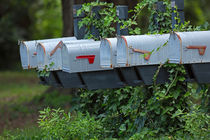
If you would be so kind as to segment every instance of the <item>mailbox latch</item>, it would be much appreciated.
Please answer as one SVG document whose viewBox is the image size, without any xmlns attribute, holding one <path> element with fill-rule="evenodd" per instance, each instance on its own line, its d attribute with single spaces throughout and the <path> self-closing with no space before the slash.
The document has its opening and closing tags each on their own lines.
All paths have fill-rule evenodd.
<svg viewBox="0 0 210 140">
<path fill-rule="evenodd" d="M 204 55 L 205 54 L 206 46 L 188 46 L 187 49 L 198 49 L 200 55 Z"/>
<path fill-rule="evenodd" d="M 151 52 L 144 50 L 136 49 L 130 46 L 129 48 L 132 49 L 133 52 L 137 52 L 140 53 L 145 54 L 145 55 L 144 59 L 147 60 L 149 60 L 151 55 Z"/>
<path fill-rule="evenodd" d="M 89 64 L 93 64 L 94 63 L 95 55 L 82 55 L 80 56 L 76 56 L 76 59 L 88 59 L 89 63 Z"/>
</svg>

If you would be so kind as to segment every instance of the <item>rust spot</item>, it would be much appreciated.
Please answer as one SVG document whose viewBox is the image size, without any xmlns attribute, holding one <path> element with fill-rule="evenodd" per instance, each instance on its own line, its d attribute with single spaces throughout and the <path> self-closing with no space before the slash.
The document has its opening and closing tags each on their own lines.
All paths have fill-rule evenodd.
<svg viewBox="0 0 210 140">
<path fill-rule="evenodd" d="M 180 41 L 182 41 L 182 40 L 179 34 L 175 32 L 175 33 Z"/>
<path fill-rule="evenodd" d="M 111 63 L 110 68 L 113 68 L 113 65 Z"/>
<path fill-rule="evenodd" d="M 127 47 L 128 47 L 128 44 L 126 39 L 125 36 L 121 36 L 122 38 L 125 42 Z"/>
<path fill-rule="evenodd" d="M 182 50 L 182 41 L 181 36 L 177 33 L 175 31 L 175 33 L 177 36 L 180 42 L 180 45 L 181 49 L 179 50 Z M 180 60 L 180 65 L 182 62 L 182 51 L 179 53 L 181 53 Z"/>
<path fill-rule="evenodd" d="M 55 53 L 58 48 L 61 48 L 62 44 L 62 42 L 61 40 L 51 52 L 50 55 L 51 56 Z"/>
<path fill-rule="evenodd" d="M 104 39 L 107 40 L 110 46 L 111 48 L 112 46 L 111 41 L 107 38 Z"/>
<path fill-rule="evenodd" d="M 204 55 L 205 54 L 206 46 L 188 46 L 187 49 L 198 49 L 200 55 Z"/>
<path fill-rule="evenodd" d="M 34 52 L 33 55 L 37 55 L 37 52 Z"/>
<path fill-rule="evenodd" d="M 43 48 L 44 54 L 46 54 L 46 51 L 44 45 L 41 43 L 39 43 L 42 48 Z"/>
<path fill-rule="evenodd" d="M 28 67 L 29 70 L 31 68 L 29 64 Z"/>
</svg>

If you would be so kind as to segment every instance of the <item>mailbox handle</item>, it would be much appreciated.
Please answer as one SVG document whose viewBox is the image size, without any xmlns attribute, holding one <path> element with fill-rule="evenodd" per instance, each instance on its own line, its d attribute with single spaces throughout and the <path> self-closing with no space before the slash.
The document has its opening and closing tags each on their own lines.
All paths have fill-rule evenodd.
<svg viewBox="0 0 210 140">
<path fill-rule="evenodd" d="M 137 49 L 132 48 L 133 51 L 136 52 L 144 54 L 148 54 L 144 57 L 145 60 L 149 60 L 151 55 L 152 54 L 148 51 Z"/>
<path fill-rule="evenodd" d="M 187 49 L 198 49 L 200 55 L 204 55 L 205 54 L 206 46 L 188 46 Z"/>
<path fill-rule="evenodd" d="M 89 63 L 89 64 L 93 64 L 94 63 L 95 55 L 82 55 L 80 56 L 76 56 L 76 59 L 88 59 Z"/>
</svg>

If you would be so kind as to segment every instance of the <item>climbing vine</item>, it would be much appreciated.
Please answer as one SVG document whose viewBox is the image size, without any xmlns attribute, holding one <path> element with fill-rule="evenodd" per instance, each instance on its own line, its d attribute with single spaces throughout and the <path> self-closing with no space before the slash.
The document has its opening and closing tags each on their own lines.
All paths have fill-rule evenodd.
<svg viewBox="0 0 210 140">
<path fill-rule="evenodd" d="M 136 139 L 153 138 L 163 136 L 172 139 L 183 137 L 187 135 L 194 136 L 194 128 L 192 132 L 185 129 L 194 127 L 190 124 L 194 118 L 187 118 L 192 110 L 192 102 L 191 98 L 195 89 L 192 84 L 186 83 L 186 73 L 184 65 L 165 63 L 167 64 L 160 64 L 153 78 L 154 84 L 151 86 L 146 86 L 140 85 L 136 87 L 127 87 L 119 89 L 113 89 L 90 91 L 80 89 L 81 91 L 79 102 L 80 104 L 77 109 L 84 112 L 88 111 L 92 115 L 96 116 L 97 119 L 102 121 L 105 128 L 104 137 L 125 138 Z M 134 10 L 129 11 L 132 15 L 127 21 L 119 20 L 116 15 L 116 7 L 112 4 L 98 1 L 84 4 L 81 10 L 78 11 L 78 15 L 85 11 L 86 17 L 79 23 L 80 27 L 85 26 L 87 27 L 87 38 L 94 38 L 90 31 L 93 25 L 99 32 L 101 37 L 111 37 L 115 36 L 115 31 L 114 24 L 118 23 L 122 23 L 121 29 L 127 28 L 130 34 L 141 34 L 141 30 L 137 25 L 137 18 L 145 7 L 151 14 L 150 19 L 150 24 L 148 30 L 148 34 L 159 34 L 172 32 L 171 13 L 175 12 L 177 16 L 176 18 L 177 22 L 174 31 L 190 31 L 201 30 L 202 26 L 194 27 L 188 22 L 181 23 L 177 10 L 173 11 L 170 4 L 170 0 L 162 0 L 165 8 L 162 12 L 154 8 L 157 0 L 143 0 L 135 6 Z M 162 70 L 166 70 L 169 76 L 168 81 L 164 84 L 157 84 L 158 73 Z M 204 122 L 200 119 L 207 115 L 209 119 L 209 115 L 200 112 L 201 117 L 194 117 L 198 121 L 202 121 L 202 125 L 205 130 L 197 133 L 205 133 L 205 137 L 208 132 Z M 92 12 L 92 8 L 99 5 L 102 9 L 99 11 L 100 19 L 95 18 L 96 14 Z M 208 88 L 204 86 L 200 93 L 209 99 L 207 96 Z M 157 48 L 150 53 L 158 52 L 162 47 L 166 47 L 168 42 L 166 42 L 161 46 L 157 46 Z M 196 113 L 199 109 L 195 107 L 193 112 Z"/>
</svg>

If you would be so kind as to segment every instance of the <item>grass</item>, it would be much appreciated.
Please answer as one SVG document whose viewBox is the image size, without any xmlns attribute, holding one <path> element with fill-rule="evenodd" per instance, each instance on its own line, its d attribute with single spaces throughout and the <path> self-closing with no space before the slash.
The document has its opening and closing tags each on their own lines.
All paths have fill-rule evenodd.
<svg viewBox="0 0 210 140">
<path fill-rule="evenodd" d="M 4 72 L 0 72 L 0 105 L 16 104 L 20 104 L 24 102 L 31 101 L 34 96 L 41 95 L 48 87 L 39 84 L 39 80 L 36 73 L 32 71 L 33 72 L 11 72 L 8 71 Z"/>
<path fill-rule="evenodd" d="M 16 132 L 22 131 L 21 129 L 24 129 L 24 131 L 34 131 L 37 127 L 37 120 L 39 115 L 39 111 L 46 107 L 56 108 L 60 107 L 64 109 L 67 108 L 69 109 L 72 97 L 71 94 L 63 94 L 61 89 L 57 90 L 52 88 L 52 89 L 48 86 L 44 86 L 39 83 L 39 79 L 35 71 L 0 71 L 0 134 L 11 131 L 15 133 L 17 128 L 20 130 Z M 32 130 L 26 128 L 33 128 Z"/>
</svg>

